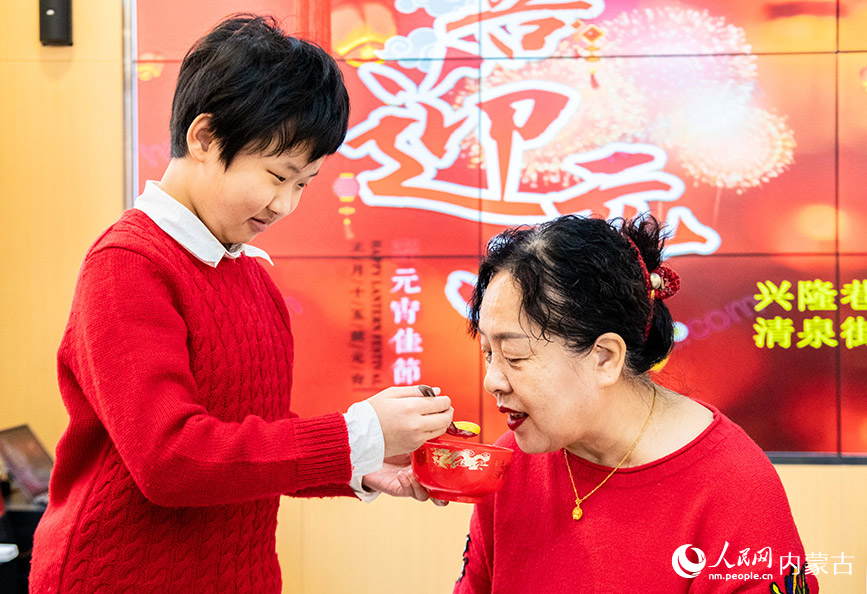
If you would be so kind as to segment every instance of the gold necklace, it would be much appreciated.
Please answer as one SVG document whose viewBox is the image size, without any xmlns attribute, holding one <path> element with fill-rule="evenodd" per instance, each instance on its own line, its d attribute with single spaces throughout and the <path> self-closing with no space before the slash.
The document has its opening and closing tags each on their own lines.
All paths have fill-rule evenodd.
<svg viewBox="0 0 867 594">
<path fill-rule="evenodd" d="M 578 496 L 577 489 L 575 485 L 569 462 L 566 448 L 563 448 L 564 458 L 566 462 L 567 469 L 575 496 L 575 508 L 573 509 L 572 516 L 575 521 L 580 520 L 583 515 L 581 504 L 608 481 L 608 480 L 624 463 L 634 450 L 642 438 L 650 422 L 655 405 L 657 393 L 655 385 L 653 387 L 653 397 L 650 412 L 637 438 L 621 460 L 603 480 L 592 490 L 582 498 Z"/>
</svg>

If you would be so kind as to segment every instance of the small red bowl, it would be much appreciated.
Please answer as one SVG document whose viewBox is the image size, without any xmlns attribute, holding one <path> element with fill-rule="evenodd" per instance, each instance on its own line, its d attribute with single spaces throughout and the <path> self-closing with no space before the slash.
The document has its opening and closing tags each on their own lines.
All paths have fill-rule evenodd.
<svg viewBox="0 0 867 594">
<path fill-rule="evenodd" d="M 425 443 L 412 454 L 412 469 L 419 483 L 427 490 L 431 497 L 442 500 L 458 502 L 476 503 L 485 496 L 496 491 L 503 485 L 507 469 L 513 455 L 512 449 L 492 445 L 475 443 L 460 439 L 436 438 Z"/>
</svg>

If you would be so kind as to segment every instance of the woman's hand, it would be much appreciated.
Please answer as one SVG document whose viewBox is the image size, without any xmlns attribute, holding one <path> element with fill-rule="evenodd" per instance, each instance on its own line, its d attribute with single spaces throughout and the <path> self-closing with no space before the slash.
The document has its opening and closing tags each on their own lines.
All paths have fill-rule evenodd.
<svg viewBox="0 0 867 594">
<path fill-rule="evenodd" d="M 418 482 L 411 469 L 411 458 L 409 453 L 393 456 L 385 459 L 381 470 L 364 476 L 361 483 L 366 489 L 378 491 L 396 497 L 411 497 L 419 501 L 425 501 L 429 499 L 435 504 L 439 506 L 447 505 L 447 502 L 431 498 L 425 489 Z"/>
</svg>

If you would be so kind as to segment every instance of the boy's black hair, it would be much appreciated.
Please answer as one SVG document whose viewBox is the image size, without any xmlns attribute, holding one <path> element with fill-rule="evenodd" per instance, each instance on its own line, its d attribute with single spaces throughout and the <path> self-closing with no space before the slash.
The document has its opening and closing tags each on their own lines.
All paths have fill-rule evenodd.
<svg viewBox="0 0 867 594">
<path fill-rule="evenodd" d="M 173 100 L 171 120 L 171 158 L 181 158 L 189 154 L 185 135 L 197 115 L 211 114 L 211 132 L 219 147 L 221 160 L 227 168 L 239 152 L 265 152 L 275 155 L 296 149 L 310 150 L 310 162 L 337 151 L 346 134 L 348 124 L 349 102 L 342 75 L 335 61 L 318 45 L 283 34 L 273 17 L 239 14 L 226 19 L 194 44 L 182 62 Z"/>
<path fill-rule="evenodd" d="M 478 333 L 481 305 L 489 283 L 498 272 L 507 272 L 521 290 L 521 310 L 537 326 L 540 338 L 560 337 L 576 353 L 588 352 L 600 335 L 611 332 L 621 335 L 627 347 L 626 366 L 632 374 L 640 375 L 667 357 L 673 346 L 673 320 L 667 305 L 657 300 L 652 308 L 639 262 L 627 239 L 635 244 L 649 270 L 654 270 L 661 262 L 665 239 L 661 225 L 653 216 L 646 215 L 627 221 L 616 219 L 611 221 L 567 215 L 539 225 L 508 229 L 490 240 L 480 266 L 478 280 L 471 299 L 469 311 L 469 332 L 474 336 Z M 647 320 L 652 314 L 650 332 L 645 336 Z"/>
</svg>

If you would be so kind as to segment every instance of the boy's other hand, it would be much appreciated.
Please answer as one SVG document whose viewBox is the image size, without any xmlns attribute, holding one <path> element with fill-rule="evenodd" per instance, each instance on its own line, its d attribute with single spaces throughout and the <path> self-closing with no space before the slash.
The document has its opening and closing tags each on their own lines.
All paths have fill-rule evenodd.
<svg viewBox="0 0 867 594">
<path fill-rule="evenodd" d="M 428 440 L 443 434 L 452 420 L 454 411 L 451 406 L 451 401 L 447 396 L 423 397 L 417 387 L 390 387 L 368 399 L 378 417 L 384 438 L 385 457 L 389 458 L 396 455 L 412 452 Z M 440 389 L 434 389 L 438 394 Z"/>
</svg>

